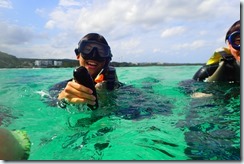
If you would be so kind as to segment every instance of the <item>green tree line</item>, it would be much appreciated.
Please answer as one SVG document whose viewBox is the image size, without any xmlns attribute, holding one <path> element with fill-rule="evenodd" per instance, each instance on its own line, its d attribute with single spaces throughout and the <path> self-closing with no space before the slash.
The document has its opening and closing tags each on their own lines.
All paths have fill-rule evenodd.
<svg viewBox="0 0 244 164">
<path fill-rule="evenodd" d="M 0 68 L 29 68 L 36 67 L 35 65 L 35 61 L 38 60 L 48 60 L 52 61 L 56 60 L 58 61 L 62 61 L 62 65 L 58 66 L 47 66 L 50 67 L 75 67 L 79 66 L 79 64 L 77 60 L 67 59 L 39 59 L 21 58 L 17 58 L 16 56 L 5 53 L 0 51 Z M 203 63 L 156 63 L 158 62 L 150 63 L 140 63 L 122 62 L 118 62 L 112 61 L 111 64 L 112 65 L 116 67 L 127 67 L 146 66 L 170 66 L 189 65 L 203 65 Z"/>
</svg>

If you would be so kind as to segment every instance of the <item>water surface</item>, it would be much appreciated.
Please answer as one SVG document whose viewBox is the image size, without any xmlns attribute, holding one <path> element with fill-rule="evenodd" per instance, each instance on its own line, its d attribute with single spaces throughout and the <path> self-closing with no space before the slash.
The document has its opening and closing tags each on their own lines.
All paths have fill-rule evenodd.
<svg viewBox="0 0 244 164">
<path fill-rule="evenodd" d="M 72 77 L 73 68 L 11 69 L 0 69 L 0 76 L 0 122 L 1 126 L 11 129 L 21 129 L 27 131 L 32 143 L 31 152 L 29 160 L 240 160 L 240 84 L 210 83 L 195 82 L 190 80 L 200 66 L 153 66 L 149 67 L 116 67 L 119 80 L 126 85 L 109 94 L 110 98 L 95 112 L 79 109 L 75 106 L 70 106 L 65 110 L 61 108 L 50 106 L 46 101 L 48 97 L 48 89 L 56 83 Z M 196 92 L 202 92 L 213 96 L 200 98 L 192 98 L 191 95 Z"/>
</svg>

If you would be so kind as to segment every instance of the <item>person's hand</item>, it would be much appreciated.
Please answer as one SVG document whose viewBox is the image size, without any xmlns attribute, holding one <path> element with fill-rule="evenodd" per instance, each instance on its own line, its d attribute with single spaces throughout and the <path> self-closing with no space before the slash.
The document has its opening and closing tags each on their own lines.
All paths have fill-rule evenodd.
<svg viewBox="0 0 244 164">
<path fill-rule="evenodd" d="M 60 100 L 64 99 L 70 103 L 78 104 L 79 103 L 86 103 L 91 105 L 95 105 L 95 103 L 96 97 L 92 95 L 92 90 L 82 85 L 81 85 L 74 81 L 69 81 L 71 82 L 68 82 L 65 88 L 59 95 L 58 99 Z"/>
</svg>

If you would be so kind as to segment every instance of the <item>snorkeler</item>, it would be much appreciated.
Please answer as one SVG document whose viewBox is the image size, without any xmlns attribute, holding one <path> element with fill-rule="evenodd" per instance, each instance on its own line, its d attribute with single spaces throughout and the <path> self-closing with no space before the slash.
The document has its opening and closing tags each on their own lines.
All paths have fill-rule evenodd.
<svg viewBox="0 0 244 164">
<path fill-rule="evenodd" d="M 211 58 L 209 59 L 207 63 L 198 70 L 193 77 L 194 80 L 201 81 L 211 82 L 218 81 L 239 82 L 240 80 L 240 41 L 241 43 L 240 34 L 240 20 L 234 23 L 229 29 L 226 34 L 225 40 L 227 43 L 227 47 L 222 48 L 215 51 Z"/>
<path fill-rule="evenodd" d="M 116 71 L 114 67 L 110 66 L 110 62 L 112 58 L 112 55 L 110 47 L 105 39 L 102 35 L 95 33 L 90 33 L 86 35 L 79 41 L 78 46 L 75 50 L 76 56 L 80 66 L 86 69 L 90 75 L 95 85 L 96 89 L 103 89 L 112 90 L 119 87 L 120 85 L 117 78 Z M 91 89 L 91 87 L 86 87 L 90 84 L 85 85 L 77 82 L 77 77 L 69 80 L 64 81 L 55 85 L 55 86 L 50 89 L 50 91 L 56 93 L 58 90 L 58 105 L 63 108 L 66 107 L 66 103 L 79 104 L 87 104 L 93 107 L 97 102 L 97 98 L 94 93 L 94 90 Z M 85 76 L 80 74 L 80 80 Z"/>
</svg>

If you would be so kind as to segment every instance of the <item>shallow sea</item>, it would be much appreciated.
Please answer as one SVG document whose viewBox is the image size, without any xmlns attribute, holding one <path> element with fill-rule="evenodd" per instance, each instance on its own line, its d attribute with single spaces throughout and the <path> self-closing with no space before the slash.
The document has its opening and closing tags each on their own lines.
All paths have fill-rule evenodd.
<svg viewBox="0 0 244 164">
<path fill-rule="evenodd" d="M 17 129 L 24 130 L 28 133 L 32 144 L 29 160 L 175 160 L 240 160 L 240 134 L 240 103 L 240 85 L 235 83 L 211 83 L 197 82 L 190 80 L 200 66 L 152 66 L 148 67 L 116 67 L 117 75 L 124 86 L 112 92 L 106 93 L 101 93 L 100 97 L 109 96 L 110 98 L 104 102 L 100 99 L 102 106 L 95 111 L 84 110 L 70 104 L 65 110 L 56 106 L 50 106 L 47 102 L 49 95 L 48 89 L 54 84 L 72 77 L 73 68 L 49 68 L 27 69 L 0 69 L 0 126 L 5 127 L 11 130 Z M 201 92 L 208 96 L 193 99 L 192 94 Z"/>
</svg>

